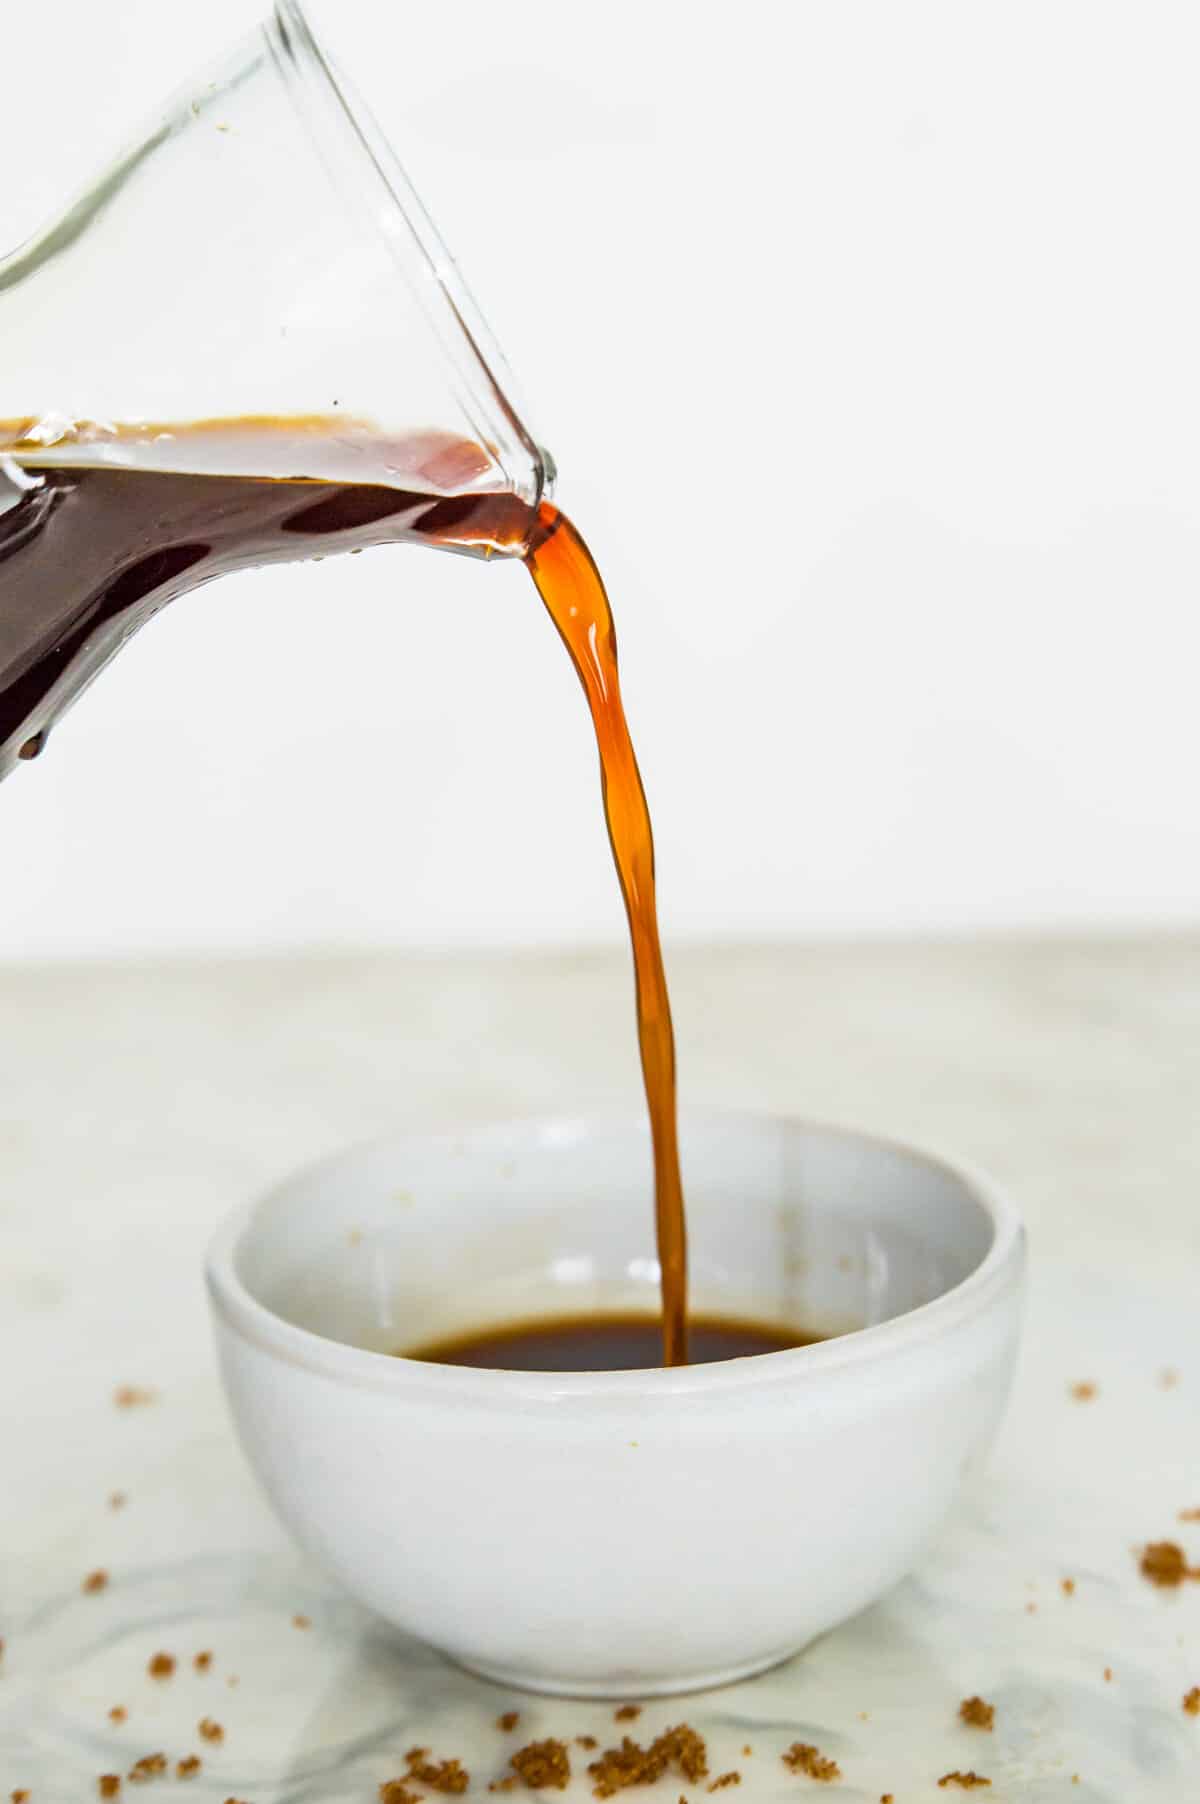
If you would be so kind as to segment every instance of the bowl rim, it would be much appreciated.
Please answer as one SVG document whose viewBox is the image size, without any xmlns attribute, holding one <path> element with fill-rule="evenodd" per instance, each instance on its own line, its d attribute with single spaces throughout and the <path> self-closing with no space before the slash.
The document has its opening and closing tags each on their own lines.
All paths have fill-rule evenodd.
<svg viewBox="0 0 1200 1804">
<path fill-rule="evenodd" d="M 603 1372 L 526 1372 L 432 1364 L 355 1346 L 291 1323 L 257 1299 L 237 1275 L 236 1255 L 259 1210 L 277 1196 L 370 1155 L 407 1146 L 461 1148 L 463 1141 L 583 1138 L 614 1131 L 647 1133 L 645 1121 L 626 1112 L 603 1111 L 480 1120 L 469 1125 L 400 1131 L 350 1145 L 300 1167 L 225 1215 L 210 1239 L 205 1258 L 206 1285 L 213 1314 L 262 1351 L 325 1378 L 410 1399 L 421 1396 L 484 1404 L 610 1397 L 632 1401 L 681 1396 L 708 1396 L 851 1371 L 927 1347 L 981 1316 L 1024 1278 L 1027 1238 L 1022 1217 L 1002 1189 L 970 1162 L 937 1154 L 894 1136 L 778 1111 L 695 1107 L 680 1111 L 680 1126 L 738 1124 L 837 1139 L 871 1150 L 895 1154 L 947 1177 L 988 1214 L 993 1240 L 981 1261 L 967 1276 L 935 1298 L 888 1320 L 803 1346 L 702 1365 Z"/>
</svg>

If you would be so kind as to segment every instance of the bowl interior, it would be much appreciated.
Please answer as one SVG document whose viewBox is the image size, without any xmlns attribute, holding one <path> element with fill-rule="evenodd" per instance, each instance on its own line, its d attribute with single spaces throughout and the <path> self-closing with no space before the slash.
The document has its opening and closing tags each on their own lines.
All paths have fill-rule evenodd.
<svg viewBox="0 0 1200 1804">
<path fill-rule="evenodd" d="M 649 1137 L 643 1122 L 602 1120 L 522 1123 L 451 1136 L 410 1136 L 344 1153 L 278 1187 L 245 1216 L 231 1252 L 235 1274 L 256 1301 L 291 1324 L 330 1339 L 378 1352 L 400 1352 L 437 1337 L 522 1319 L 606 1310 L 658 1308 Z M 988 1204 L 965 1177 L 906 1148 L 848 1132 L 764 1117 L 696 1114 L 680 1122 L 695 1309 L 741 1315 L 824 1337 L 878 1324 L 933 1300 L 969 1277 L 992 1247 L 996 1227 Z"/>
</svg>

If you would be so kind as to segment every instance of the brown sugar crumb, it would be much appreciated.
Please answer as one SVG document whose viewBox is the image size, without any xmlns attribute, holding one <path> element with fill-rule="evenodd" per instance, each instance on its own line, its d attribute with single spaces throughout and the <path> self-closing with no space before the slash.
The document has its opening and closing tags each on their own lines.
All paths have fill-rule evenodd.
<svg viewBox="0 0 1200 1804">
<path fill-rule="evenodd" d="M 497 1718 L 495 1726 L 503 1732 L 510 1733 L 519 1725 L 520 1712 L 513 1710 L 504 1713 Z"/>
<path fill-rule="evenodd" d="M 111 1721 L 116 1724 L 123 1723 L 127 1718 L 128 1713 L 126 1707 L 118 1705 L 110 1708 L 108 1712 L 108 1716 Z"/>
<path fill-rule="evenodd" d="M 1194 1686 L 1183 1696 L 1182 1707 L 1185 1713 L 1195 1716 L 1200 1716 L 1200 1686 Z"/>
<path fill-rule="evenodd" d="M 836 1761 L 821 1754 L 814 1745 L 795 1742 L 782 1756 L 783 1763 L 793 1772 L 800 1773 L 820 1782 L 831 1782 L 841 1777 L 840 1767 Z"/>
<path fill-rule="evenodd" d="M 981 1787 L 987 1787 L 991 1785 L 991 1780 L 972 1771 L 963 1772 L 955 1770 L 944 1775 L 937 1782 L 940 1788 L 945 1788 L 953 1785 L 965 1790 L 969 1790 Z"/>
<path fill-rule="evenodd" d="M 488 1788 L 489 1792 L 509 1792 L 516 1789 L 520 1782 L 519 1775 L 511 1774 L 497 1781 L 489 1782 Z"/>
<path fill-rule="evenodd" d="M 1161 1388 L 1166 1390 L 1175 1389 L 1179 1385 L 1180 1375 L 1177 1369 L 1171 1368 L 1164 1368 L 1159 1374 L 1158 1382 Z"/>
<path fill-rule="evenodd" d="M 165 1652 L 159 1652 L 154 1654 L 148 1663 L 147 1669 L 149 1676 L 157 1680 L 164 1680 L 169 1678 L 175 1673 L 176 1661 L 174 1656 Z"/>
<path fill-rule="evenodd" d="M 12 1791 L 10 1795 L 11 1799 L 11 1804 L 27 1804 L 30 1796 L 28 1789 L 23 1788 L 19 1788 Z"/>
<path fill-rule="evenodd" d="M 195 1654 L 193 1658 L 193 1666 L 197 1672 L 204 1672 L 209 1670 L 214 1656 L 210 1650 L 203 1650 Z"/>
<path fill-rule="evenodd" d="M 593 1750 L 598 1746 L 597 1738 L 590 1735 L 582 1735 L 575 1737 L 576 1745 L 588 1751 Z"/>
<path fill-rule="evenodd" d="M 751 1745 L 747 1744 L 742 1747 L 742 1753 L 743 1757 L 750 1757 L 753 1753 L 753 1749 Z"/>
<path fill-rule="evenodd" d="M 176 1765 L 176 1775 L 178 1779 L 185 1779 L 193 1777 L 200 1772 L 202 1764 L 200 1757 L 193 1754 L 179 1760 Z"/>
<path fill-rule="evenodd" d="M 978 1696 L 973 1696 L 962 1701 L 959 1707 L 959 1718 L 965 1725 L 990 1732 L 994 1728 L 995 1707 Z"/>
<path fill-rule="evenodd" d="M 680 1725 L 659 1737 L 652 1746 L 656 1748 L 664 1745 L 687 1781 L 696 1782 L 708 1776 L 707 1749 L 704 1739 L 688 1725 Z"/>
<path fill-rule="evenodd" d="M 894 1804 L 894 1798 L 893 1794 L 889 1792 L 881 1795 L 880 1804 Z"/>
<path fill-rule="evenodd" d="M 1172 1588 L 1180 1585 L 1187 1579 L 1198 1576 L 1196 1572 L 1188 1568 L 1183 1549 L 1176 1543 L 1168 1541 L 1147 1544 L 1140 1557 L 1139 1569 L 1143 1577 L 1153 1584 L 1163 1588 Z"/>
<path fill-rule="evenodd" d="M 1089 1380 L 1073 1382 L 1069 1387 L 1069 1394 L 1074 1401 L 1083 1403 L 1094 1400 L 1098 1393 L 1098 1387 L 1095 1382 Z"/>
<path fill-rule="evenodd" d="M 430 1752 L 429 1748 L 418 1747 L 408 1750 L 405 1757 L 409 1777 L 437 1792 L 457 1795 L 466 1791 L 470 1781 L 469 1773 L 464 1769 L 458 1759 L 448 1759 L 438 1762 L 431 1761 L 428 1757 Z"/>
<path fill-rule="evenodd" d="M 641 1713 L 643 1707 L 632 1703 L 628 1703 L 619 1707 L 614 1713 L 614 1720 L 619 1722 L 635 1720 Z"/>
<path fill-rule="evenodd" d="M 628 1787 L 652 1783 L 674 1766 L 688 1781 L 695 1782 L 708 1776 L 707 1749 L 703 1738 L 686 1723 L 667 1730 L 644 1748 L 626 1736 L 619 1747 L 605 1750 L 597 1760 L 589 1764 L 588 1772 L 595 1779 L 594 1796 L 606 1798 Z"/>
<path fill-rule="evenodd" d="M 121 1788 L 121 1779 L 119 1774 L 108 1773 L 98 1776 L 97 1783 L 100 1797 L 107 1799 L 118 1796 Z"/>
<path fill-rule="evenodd" d="M 84 1594 L 96 1594 L 107 1588 L 109 1581 L 109 1573 L 104 1569 L 95 1569 L 86 1575 L 82 1582 L 81 1589 Z"/>
<path fill-rule="evenodd" d="M 1026 1603 L 1025 1610 L 1027 1614 L 1033 1614 L 1037 1613 L 1037 1606 L 1036 1602 L 1031 1601 Z"/>
<path fill-rule="evenodd" d="M 123 1385 L 114 1390 L 113 1399 L 116 1408 L 127 1409 L 149 1405 L 157 1400 L 157 1392 L 151 1388 L 131 1385 Z"/>
<path fill-rule="evenodd" d="M 568 1748 L 561 1740 L 550 1738 L 530 1743 L 510 1756 L 510 1763 L 516 1773 L 530 1789 L 565 1789 L 571 1777 Z"/>
<path fill-rule="evenodd" d="M 1178 1519 L 1182 1522 L 1200 1522 L 1200 1507 L 1186 1508 L 1180 1511 Z"/>
<path fill-rule="evenodd" d="M 402 1779 L 393 1779 L 380 1784 L 378 1790 L 379 1804 L 419 1804 L 420 1794 L 413 1792 Z"/>
<path fill-rule="evenodd" d="M 1111 1682 L 1113 1678 L 1113 1669 L 1109 1666 L 1105 1666 L 1103 1673 L 1104 1682 Z"/>
<path fill-rule="evenodd" d="M 118 1511 L 126 1507 L 128 1500 L 127 1492 L 117 1490 L 110 1493 L 107 1500 L 108 1508 L 114 1511 Z"/>
<path fill-rule="evenodd" d="M 626 1787 L 655 1781 L 665 1772 L 669 1763 L 665 1757 L 661 1759 L 652 1758 L 649 1751 L 625 1736 L 620 1747 L 605 1750 L 598 1760 L 589 1763 L 588 1773 L 596 1782 L 592 1795 L 602 1798 L 610 1797 Z"/>
<path fill-rule="evenodd" d="M 732 1770 L 718 1776 L 707 1787 L 708 1793 L 713 1793 L 741 1783 L 741 1771 Z"/>
<path fill-rule="evenodd" d="M 198 1722 L 198 1732 L 203 1738 L 211 1743 L 220 1743 L 224 1738 L 224 1730 L 222 1725 L 210 1717 L 206 1716 Z"/>
<path fill-rule="evenodd" d="M 1070 1597 L 1074 1595 L 1076 1591 L 1076 1581 L 1070 1577 L 1062 1578 L 1061 1585 L 1061 1590 L 1065 1596 Z"/>
<path fill-rule="evenodd" d="M 292 1626 L 299 1630 L 304 1631 L 310 1629 L 312 1625 L 311 1618 L 302 1613 L 296 1613 L 292 1619 Z"/>
<path fill-rule="evenodd" d="M 130 1782 L 142 1783 L 162 1775 L 166 1771 L 167 1763 L 165 1754 L 159 1752 L 146 1755 L 137 1760 L 128 1775 Z"/>
</svg>

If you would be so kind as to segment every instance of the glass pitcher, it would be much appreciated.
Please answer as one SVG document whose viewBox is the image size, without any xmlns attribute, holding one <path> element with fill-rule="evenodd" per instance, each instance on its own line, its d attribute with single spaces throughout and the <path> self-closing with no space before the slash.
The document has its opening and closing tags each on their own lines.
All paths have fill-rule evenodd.
<svg viewBox="0 0 1200 1804">
<path fill-rule="evenodd" d="M 174 596 L 239 565 L 405 540 L 481 555 L 522 555 L 554 466 L 525 427 L 504 362 L 422 205 L 373 123 L 314 38 L 297 0 L 277 0 L 272 17 L 217 68 L 178 92 L 155 123 L 54 225 L 0 264 L 0 775 L 41 750 L 51 725 L 136 628 Z"/>
</svg>

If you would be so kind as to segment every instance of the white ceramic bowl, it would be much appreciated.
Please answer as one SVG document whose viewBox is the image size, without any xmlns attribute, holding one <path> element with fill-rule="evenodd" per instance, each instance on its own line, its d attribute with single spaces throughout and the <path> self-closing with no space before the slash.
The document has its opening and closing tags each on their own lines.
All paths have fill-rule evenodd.
<svg viewBox="0 0 1200 1804">
<path fill-rule="evenodd" d="M 695 1304 L 839 1336 L 814 1346 L 681 1370 L 544 1375 L 438 1366 L 388 1356 L 444 1333 L 540 1315 L 657 1305 L 649 1146 L 645 1125 L 617 1119 L 530 1122 L 453 1135 L 400 1138 L 335 1156 L 234 1215 L 213 1241 L 207 1269 L 221 1366 L 241 1441 L 277 1510 L 302 1545 L 374 1611 L 484 1675 L 540 1690 L 624 1698 L 707 1686 L 764 1669 L 878 1597 L 909 1569 L 941 1524 L 961 1479 L 989 1446 L 1009 1389 L 1019 1330 L 1025 1235 L 1012 1208 L 983 1183 L 916 1151 L 860 1134 L 769 1117 L 696 1113 L 681 1122 Z"/>
</svg>

